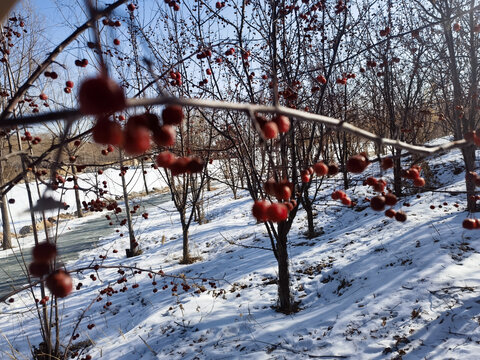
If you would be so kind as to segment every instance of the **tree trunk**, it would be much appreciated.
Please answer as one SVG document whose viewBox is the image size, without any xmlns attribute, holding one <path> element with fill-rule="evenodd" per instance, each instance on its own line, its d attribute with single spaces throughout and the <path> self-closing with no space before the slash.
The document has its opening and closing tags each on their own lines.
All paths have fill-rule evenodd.
<svg viewBox="0 0 480 360">
<path fill-rule="evenodd" d="M 343 150 L 342 155 L 343 153 L 342 160 L 343 175 L 344 189 L 346 190 L 349 188 L 348 173 L 346 166 L 346 163 L 348 159 L 348 147 L 346 133 L 343 133 Z"/>
<path fill-rule="evenodd" d="M 402 195 L 402 191 L 401 164 L 401 160 L 400 156 L 401 154 L 401 150 L 394 149 L 394 154 L 395 155 L 394 162 L 394 166 L 393 170 L 394 174 L 394 192 L 397 197 L 399 197 Z"/>
<path fill-rule="evenodd" d="M 144 160 L 142 157 L 141 162 L 141 166 L 143 179 L 146 195 L 149 195 L 148 185 L 147 185 L 145 169 L 144 168 Z"/>
<path fill-rule="evenodd" d="M 183 264 L 187 264 L 190 263 L 189 248 L 188 228 L 185 223 L 186 222 L 182 221 L 182 226 L 183 246 L 183 255 L 182 262 Z"/>
<path fill-rule="evenodd" d="M 126 216 L 129 235 L 130 248 L 126 250 L 126 257 L 132 257 L 138 255 L 138 244 L 135 238 L 134 233 L 130 210 L 128 192 L 125 178 L 125 174 L 121 176 L 122 183 L 123 197 L 124 199 Z M 120 164 L 122 169 L 124 167 L 123 160 L 123 153 L 124 152 L 120 151 Z"/>
<path fill-rule="evenodd" d="M 11 235 L 10 228 L 10 224 L 8 215 L 7 200 L 5 195 L 1 196 L 1 215 L 2 219 L 3 235 L 3 250 L 10 249 L 12 248 Z"/>
<path fill-rule="evenodd" d="M 291 296 L 290 289 L 289 266 L 288 261 L 287 238 L 286 234 L 283 234 L 281 230 L 279 231 L 277 242 L 277 251 L 278 259 L 277 257 L 278 267 L 278 294 L 279 298 L 278 311 L 287 314 L 291 313 L 293 309 Z"/>
<path fill-rule="evenodd" d="M 72 170 L 74 186 L 75 199 L 76 203 L 76 211 L 78 219 L 83 217 L 82 205 L 80 199 L 80 194 L 78 188 L 78 182 L 76 174 L 76 166 L 72 164 Z"/>
<path fill-rule="evenodd" d="M 0 208 L 2 220 L 3 236 L 3 248 L 4 250 L 12 248 L 11 235 L 9 218 L 8 213 L 8 209 L 6 196 L 2 195 L 0 199 L 1 203 L 1 208 Z M 0 163 L 0 184 L 3 184 L 3 164 Z"/>
<path fill-rule="evenodd" d="M 302 204 L 304 209 L 307 215 L 307 221 L 308 227 L 307 234 L 307 238 L 311 239 L 315 237 L 315 228 L 312 203 L 309 198 L 308 195 L 308 190 L 307 190 L 303 193 Z"/>
<path fill-rule="evenodd" d="M 475 179 L 467 175 L 465 180 L 466 184 L 467 200 L 467 208 L 469 212 L 476 212 L 476 203 L 475 196 L 476 188 Z M 475 169 L 475 146 L 470 146 L 462 149 L 463 156 L 467 174 Z"/>
</svg>

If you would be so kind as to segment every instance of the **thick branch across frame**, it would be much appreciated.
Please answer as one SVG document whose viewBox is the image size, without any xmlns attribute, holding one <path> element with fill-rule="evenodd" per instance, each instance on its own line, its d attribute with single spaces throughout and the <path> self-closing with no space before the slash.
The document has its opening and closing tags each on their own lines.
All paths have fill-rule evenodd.
<svg viewBox="0 0 480 360">
<path fill-rule="evenodd" d="M 157 98 L 127 99 L 127 107 L 131 108 L 171 104 L 176 104 L 186 106 L 245 112 L 247 114 L 260 113 L 281 114 L 299 120 L 319 123 L 324 125 L 337 131 L 344 131 L 355 136 L 371 141 L 380 146 L 389 146 L 424 156 L 432 155 L 456 148 L 460 148 L 472 145 L 464 139 L 450 142 L 436 146 L 426 146 L 409 144 L 402 141 L 388 138 L 384 138 L 346 122 L 330 117 L 311 113 L 282 106 L 277 106 L 259 105 L 247 103 L 234 103 L 230 102 L 201 99 L 193 99 L 170 97 L 155 97 Z M 26 125 L 69 118 L 78 118 L 83 115 L 77 110 L 69 110 L 32 116 L 28 116 L 21 118 L 9 118 L 4 120 L 0 125 L 0 127 L 9 127 L 20 124 Z"/>
</svg>

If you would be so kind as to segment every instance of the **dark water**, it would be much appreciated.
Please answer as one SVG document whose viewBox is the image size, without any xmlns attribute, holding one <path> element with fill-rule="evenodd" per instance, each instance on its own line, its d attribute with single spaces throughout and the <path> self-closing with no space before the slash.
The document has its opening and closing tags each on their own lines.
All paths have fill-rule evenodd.
<svg viewBox="0 0 480 360">
<path fill-rule="evenodd" d="M 75 220 L 69 220 L 69 223 L 61 222 L 59 226 L 60 231 L 65 225 L 75 227 L 71 230 L 66 230 L 58 236 L 57 244 L 59 255 L 59 260 L 65 262 L 78 258 L 78 253 L 84 250 L 96 247 L 99 240 L 104 237 L 110 234 L 114 231 L 104 216 L 93 216 L 84 218 L 83 222 L 77 225 Z M 18 248 L 15 248 L 15 254 L 4 258 L 0 258 L 0 278 L 2 279 L 0 283 L 0 298 L 2 298 L 14 289 L 20 287 L 28 282 L 25 272 L 23 262 L 23 258 L 28 266 L 31 260 L 31 249 L 26 249 L 22 259 Z M 142 199 L 142 204 L 146 212 L 153 212 L 157 206 L 171 199 L 170 194 L 161 194 Z M 44 238 L 43 230 L 39 234 L 40 239 Z M 108 213 L 104 212 L 105 216 Z"/>
</svg>

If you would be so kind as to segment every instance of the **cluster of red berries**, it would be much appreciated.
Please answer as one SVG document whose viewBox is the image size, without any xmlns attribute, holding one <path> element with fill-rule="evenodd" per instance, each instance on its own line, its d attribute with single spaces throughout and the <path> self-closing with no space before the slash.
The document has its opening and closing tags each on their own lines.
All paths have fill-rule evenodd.
<svg viewBox="0 0 480 360">
<path fill-rule="evenodd" d="M 45 77 L 48 77 L 55 80 L 56 79 L 58 78 L 58 74 L 55 72 L 53 72 L 45 71 L 44 74 Z"/>
<path fill-rule="evenodd" d="M 215 5 L 216 9 L 220 9 L 226 6 L 226 4 L 223 0 L 223 2 L 217 1 Z"/>
<path fill-rule="evenodd" d="M 29 266 L 29 271 L 31 275 L 38 277 L 42 277 L 49 274 L 46 279 L 46 285 L 52 294 L 62 298 L 67 296 L 73 290 L 73 282 L 69 274 L 62 270 L 57 270 L 50 273 L 50 265 L 56 256 L 57 254 L 57 249 L 54 244 L 47 242 L 43 242 L 37 244 L 33 249 L 32 255 L 33 259 Z"/>
<path fill-rule="evenodd" d="M 378 195 L 370 199 L 370 206 L 373 210 L 378 211 L 383 211 L 386 206 L 393 206 L 398 202 L 397 198 L 394 194 L 390 193 L 385 194 L 383 193 L 380 195 Z M 390 208 L 385 211 L 384 215 L 390 218 L 395 218 L 397 221 L 402 222 L 406 221 L 407 217 L 406 213 L 402 211 L 396 211 L 392 208 Z"/>
<path fill-rule="evenodd" d="M 462 224 L 463 228 L 470 230 L 476 229 L 480 229 L 480 220 L 475 218 L 467 218 L 463 220 Z"/>
<path fill-rule="evenodd" d="M 112 145 L 108 145 L 106 149 L 102 149 L 101 153 L 103 154 L 101 155 L 107 156 L 108 154 L 113 152 L 114 151 L 114 147 Z"/>
<path fill-rule="evenodd" d="M 337 15 L 341 13 L 347 9 L 347 7 L 343 2 L 342 0 L 338 0 L 337 4 L 335 6 L 335 14 L 337 14 Z"/>
<path fill-rule="evenodd" d="M 389 35 L 391 31 L 390 27 L 386 26 L 388 27 L 384 27 L 386 28 L 381 30 L 380 31 L 379 33 L 381 37 L 384 37 Z"/>
<path fill-rule="evenodd" d="M 275 198 L 279 201 L 283 201 L 283 203 L 272 203 L 269 201 L 263 200 L 255 201 L 252 210 L 252 214 L 258 221 L 263 222 L 267 221 L 278 222 L 285 221 L 288 217 L 288 213 L 297 206 L 296 200 L 291 198 L 294 188 L 294 184 L 286 180 L 283 180 L 278 182 L 273 179 L 270 179 L 264 183 L 263 187 L 266 194 Z"/>
<path fill-rule="evenodd" d="M 421 177 L 420 178 L 420 173 L 421 169 L 418 165 L 413 165 L 410 169 L 402 171 L 402 177 L 409 179 L 414 181 L 413 182 L 414 186 L 418 187 L 422 187 L 425 186 L 425 179 Z"/>
<path fill-rule="evenodd" d="M 309 167 L 301 172 L 301 179 L 303 183 L 310 183 L 311 177 L 314 173 L 318 176 L 333 176 L 337 174 L 339 170 L 338 166 L 336 164 L 332 163 L 328 165 L 323 162 L 324 161 L 320 161 L 313 165 Z"/>
<path fill-rule="evenodd" d="M 379 192 L 380 193 L 384 192 L 387 182 L 383 179 L 377 179 L 374 177 L 368 177 L 368 178 L 364 180 L 363 185 L 367 185 L 372 187 L 375 192 Z"/>
<path fill-rule="evenodd" d="M 275 139 L 280 132 L 282 134 L 288 132 L 290 128 L 290 121 L 287 116 L 281 115 L 277 115 L 273 117 L 270 121 L 263 116 L 256 115 L 255 121 L 258 125 L 261 131 L 262 135 L 265 139 Z"/>
<path fill-rule="evenodd" d="M 354 206 L 357 204 L 353 202 L 352 201 L 344 191 L 340 190 L 337 190 L 333 192 L 331 196 L 333 200 L 339 200 L 341 201 L 343 205 L 350 206 Z"/>
<path fill-rule="evenodd" d="M 119 27 L 121 26 L 121 22 L 118 20 L 114 21 L 110 19 L 105 18 L 102 20 L 102 24 L 106 26 L 115 27 Z"/>
<path fill-rule="evenodd" d="M 21 137 L 21 141 L 29 141 L 34 145 L 35 145 L 41 142 L 41 138 L 37 136 L 35 137 L 33 137 L 29 131 L 26 131 L 24 135 L 24 136 Z"/>
<path fill-rule="evenodd" d="M 75 60 L 74 64 L 78 67 L 86 67 L 88 64 L 89 63 L 87 59 L 83 58 L 85 59 L 79 60 L 80 59 Z"/>
<path fill-rule="evenodd" d="M 294 184 L 286 180 L 281 180 L 283 181 L 278 182 L 273 179 L 269 179 L 269 180 L 265 182 L 263 186 L 265 193 L 271 196 L 276 197 L 278 201 L 289 201 L 294 189 Z"/>
<path fill-rule="evenodd" d="M 182 84 L 182 77 L 180 72 L 178 71 L 170 71 L 170 78 L 173 79 L 170 83 L 173 86 L 181 86 Z"/>
<path fill-rule="evenodd" d="M 316 78 L 317 81 L 321 84 L 326 84 L 327 82 L 327 78 L 326 80 L 325 76 L 321 75 L 318 75 Z"/>
<path fill-rule="evenodd" d="M 72 81 L 68 80 L 67 82 L 66 80 L 66 85 L 64 89 L 64 92 L 68 94 L 70 94 L 72 90 L 73 86 L 74 88 L 74 83 Z"/>
<path fill-rule="evenodd" d="M 381 164 L 382 165 L 380 165 L 383 170 L 387 170 L 387 169 L 395 167 L 394 166 L 394 162 L 392 158 L 388 157 L 383 159 L 382 158 Z"/>
<path fill-rule="evenodd" d="M 41 305 L 45 305 L 50 299 L 49 296 L 45 296 L 40 300 L 36 298 L 35 297 L 35 302 L 41 304 Z"/>
<path fill-rule="evenodd" d="M 196 55 L 197 59 L 199 59 L 210 58 L 212 55 L 212 51 L 210 49 L 206 49 Z"/>
<path fill-rule="evenodd" d="M 176 131 L 174 127 L 183 121 L 183 111 L 181 106 L 175 105 L 167 106 L 162 113 L 163 124 L 161 126 L 159 119 L 155 114 L 147 113 L 130 117 L 123 130 L 119 123 L 111 119 L 109 114 L 122 110 L 127 106 L 123 90 L 116 82 L 107 77 L 100 76 L 88 79 L 82 83 L 79 93 L 80 110 L 84 115 L 97 115 L 97 121 L 92 130 L 93 140 L 98 143 L 118 146 L 122 146 L 128 154 L 137 155 L 149 150 L 151 137 L 158 146 L 172 146 L 175 142 Z"/>
<path fill-rule="evenodd" d="M 231 56 L 234 55 L 235 51 L 236 50 L 232 47 L 230 48 L 229 49 L 225 51 L 225 55 L 227 56 Z"/>
<path fill-rule="evenodd" d="M 173 0 L 164 0 L 165 3 L 169 5 L 169 6 L 173 8 L 174 11 L 179 11 L 180 9 L 180 5 L 178 3 Z"/>
<path fill-rule="evenodd" d="M 368 166 L 370 162 L 369 161 L 366 153 L 362 153 L 360 154 L 354 155 L 350 157 L 347 161 L 346 166 L 347 171 L 353 173 L 362 173 Z"/>
<path fill-rule="evenodd" d="M 252 212 L 253 216 L 260 222 L 264 222 L 269 221 L 277 223 L 280 222 L 285 221 L 288 217 L 289 210 L 286 204 L 292 204 L 290 203 L 271 203 L 270 201 L 262 200 L 258 200 L 253 203 Z"/>
<path fill-rule="evenodd" d="M 464 137 L 465 139 L 466 140 L 475 144 L 476 146 L 480 146 L 480 129 L 476 129 L 478 130 L 467 132 Z"/>
<path fill-rule="evenodd" d="M 161 167 L 162 167 L 171 171 L 172 176 L 177 176 L 186 173 L 197 173 L 202 171 L 204 167 L 204 163 L 202 159 L 195 157 L 190 156 L 188 157 L 177 157 L 172 153 L 168 151 L 164 151 L 159 153 L 156 159 L 156 164 Z"/>
</svg>

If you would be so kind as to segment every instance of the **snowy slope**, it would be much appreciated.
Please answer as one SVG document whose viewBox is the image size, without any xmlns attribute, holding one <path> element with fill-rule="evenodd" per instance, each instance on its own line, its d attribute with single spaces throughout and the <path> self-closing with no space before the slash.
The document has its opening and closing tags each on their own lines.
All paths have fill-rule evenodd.
<svg viewBox="0 0 480 360">
<path fill-rule="evenodd" d="M 203 225 L 193 224 L 190 231 L 192 255 L 202 259 L 190 265 L 180 265 L 181 249 L 181 228 L 172 204 L 168 203 L 141 223 L 140 243 L 144 253 L 138 257 L 125 259 L 123 250 L 129 242 L 115 233 L 103 239 L 99 248 L 85 251 L 76 262 L 67 263 L 70 271 L 96 263 L 114 267 L 75 274 L 75 285 L 82 281 L 83 287 L 61 302 L 63 338 L 67 342 L 80 316 L 82 320 L 76 332 L 81 336 L 73 343 L 88 340 L 93 342 L 80 356 L 91 355 L 93 359 L 300 359 L 312 357 L 362 359 L 478 359 L 480 352 L 480 258 L 477 231 L 465 231 L 460 224 L 466 216 L 464 196 L 448 193 L 464 188 L 464 173 L 453 174 L 462 164 L 460 152 L 454 151 L 428 162 L 441 192 L 425 192 L 404 197 L 394 208 L 407 212 L 408 222 L 400 223 L 364 207 L 364 197 L 373 195 L 366 186 L 357 185 L 354 193 L 347 191 L 358 204 L 357 209 L 346 208 L 329 198 L 334 187 L 327 185 L 317 206 L 317 228 L 324 233 L 315 239 L 307 239 L 301 234 L 306 230 L 305 215 L 300 211 L 289 237 L 290 270 L 295 299 L 300 301 L 300 312 L 290 315 L 277 314 L 272 307 L 276 301 L 276 263 L 262 224 L 256 224 L 250 213 L 252 202 L 245 191 L 240 199 L 234 200 L 226 187 L 206 193 L 205 206 L 209 222 Z M 16 302 L 0 305 L 0 349 L 0 358 L 8 358 L 12 347 L 28 357 L 27 335 L 31 344 L 40 343 L 32 298 L 28 293 L 13 296 Z M 119 284 L 118 264 L 179 275 L 181 278 L 149 277 L 147 272 L 135 273 L 126 269 L 127 282 Z M 100 291 L 109 285 L 118 291 L 127 285 L 127 290 L 96 300 Z M 379 176 L 378 168 L 372 165 L 362 176 Z M 181 288 L 182 282 L 192 287 L 187 291 Z M 98 259 L 99 254 L 108 255 L 105 260 Z M 90 274 L 97 276 L 97 281 L 91 281 Z"/>
</svg>

